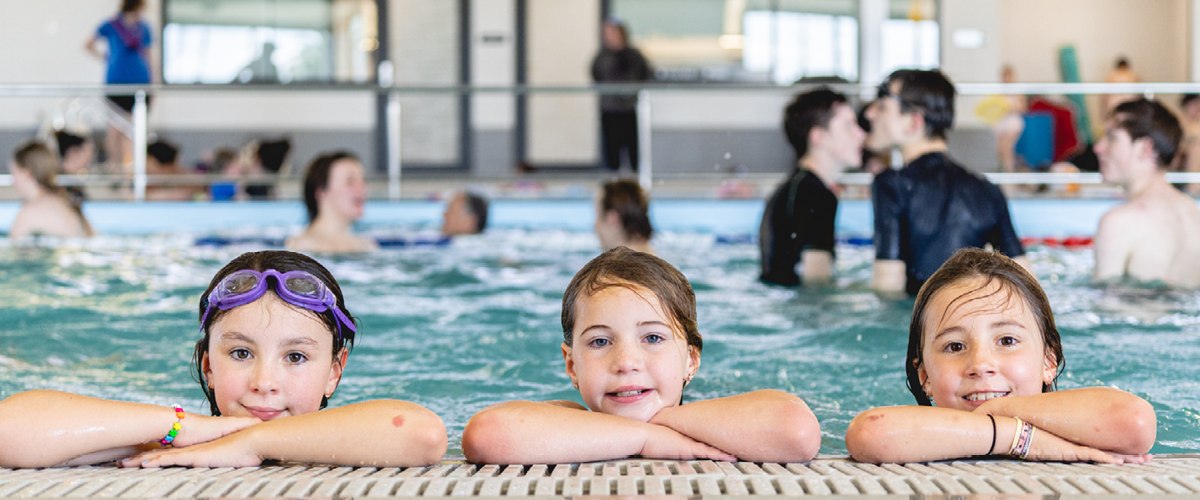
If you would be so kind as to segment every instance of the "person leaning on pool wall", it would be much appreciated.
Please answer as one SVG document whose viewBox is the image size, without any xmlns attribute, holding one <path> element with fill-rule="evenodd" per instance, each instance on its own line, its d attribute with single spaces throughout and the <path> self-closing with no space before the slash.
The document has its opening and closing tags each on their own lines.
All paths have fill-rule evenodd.
<svg viewBox="0 0 1200 500">
<path fill-rule="evenodd" d="M 872 202 L 874 213 L 874 240 L 876 253 L 871 286 L 885 292 L 905 292 L 916 295 L 922 283 L 959 249 L 990 245 L 1028 269 L 1029 262 L 1011 221 L 1006 198 L 998 187 L 954 162 L 947 154 L 946 134 L 953 124 L 956 91 L 952 82 L 937 70 L 897 70 L 879 88 L 879 97 L 866 112 L 872 126 L 865 147 L 874 150 L 899 149 L 905 164 L 904 169 L 883 171 L 872 182 Z"/>
<path fill-rule="evenodd" d="M 784 114 L 784 131 L 797 156 L 797 161 L 787 179 L 778 186 L 766 203 L 760 228 L 761 280 L 768 283 L 789 286 L 801 285 L 801 278 L 796 271 L 797 264 L 803 264 L 803 280 L 810 284 L 828 282 L 832 277 L 835 246 L 835 222 L 838 199 L 832 189 L 843 172 L 861 165 L 864 133 L 858 124 L 855 112 L 844 95 L 825 88 L 800 94 L 786 108 Z"/>
<path fill-rule="evenodd" d="M 618 180 L 603 184 L 597 196 L 595 231 L 604 250 L 624 246 L 636 251 L 654 254 L 650 241 L 653 235 L 653 227 L 649 218 L 649 200 L 647 195 L 636 182 L 629 180 Z"/>
</svg>

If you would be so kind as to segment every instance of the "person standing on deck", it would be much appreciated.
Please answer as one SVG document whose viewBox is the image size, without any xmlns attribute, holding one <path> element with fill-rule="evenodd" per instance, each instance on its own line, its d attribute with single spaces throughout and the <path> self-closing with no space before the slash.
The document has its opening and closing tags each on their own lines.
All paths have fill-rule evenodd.
<svg viewBox="0 0 1200 500">
<path fill-rule="evenodd" d="M 1128 196 L 1126 202 L 1112 209 L 1101 218 L 1095 240 L 1095 279 L 1100 280 L 1127 277 L 1143 280 L 1160 280 L 1170 284 L 1192 287 L 1200 286 L 1200 223 L 1200 211 L 1195 200 L 1177 190 L 1165 181 L 1165 172 L 1175 158 L 1183 133 L 1178 119 L 1157 101 L 1138 99 L 1117 105 L 1108 121 L 1105 136 L 1094 146 L 1105 182 L 1123 186 Z"/>
<path fill-rule="evenodd" d="M 760 229 L 761 280 L 768 283 L 789 286 L 801 285 L 801 278 L 796 271 L 797 264 L 803 264 L 803 279 L 811 284 L 829 281 L 832 277 L 835 240 L 835 221 L 838 199 L 834 191 L 838 177 L 849 168 L 861 166 L 864 131 L 858 126 L 856 114 L 844 95 L 828 89 L 820 89 L 798 95 L 784 112 L 784 127 L 787 138 L 795 150 L 798 160 L 786 181 L 779 185 L 767 202 Z"/>
<path fill-rule="evenodd" d="M 897 70 L 879 87 L 879 97 L 866 113 L 872 127 L 865 146 L 873 150 L 899 148 L 905 164 L 904 169 L 883 171 L 872 184 L 876 255 L 871 285 L 878 290 L 916 295 L 923 283 L 959 249 L 989 245 L 1029 270 L 1029 263 L 1011 222 L 1006 199 L 998 187 L 952 161 L 947 154 L 946 133 L 953 124 L 956 88 L 939 70 Z"/>
<path fill-rule="evenodd" d="M 626 155 L 629 163 L 634 171 L 638 171 L 639 151 L 637 108 L 637 95 L 609 94 L 600 97 L 602 138 L 605 165 L 615 172 L 620 168 L 622 152 Z M 603 27 L 603 48 L 592 61 L 591 72 L 594 81 L 598 83 L 635 83 L 653 80 L 653 71 L 642 53 L 629 45 L 629 34 L 624 24 L 614 17 L 607 20 Z"/>
</svg>

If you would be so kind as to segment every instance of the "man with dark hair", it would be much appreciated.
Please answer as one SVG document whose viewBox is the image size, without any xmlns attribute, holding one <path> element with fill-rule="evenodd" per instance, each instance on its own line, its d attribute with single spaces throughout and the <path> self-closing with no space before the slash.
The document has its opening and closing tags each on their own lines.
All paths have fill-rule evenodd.
<svg viewBox="0 0 1200 500">
<path fill-rule="evenodd" d="M 488 203 L 487 199 L 477 194 L 467 191 L 461 191 L 454 196 L 447 205 L 443 215 L 444 222 L 441 231 L 443 235 L 450 236 L 474 234 L 480 234 L 486 229 L 488 217 Z"/>
<path fill-rule="evenodd" d="M 1160 103 L 1142 98 L 1122 103 L 1115 108 L 1108 121 L 1105 135 L 1095 147 L 1104 181 L 1124 187 L 1128 200 L 1102 216 L 1095 240 L 1095 279 L 1100 280 L 1127 277 L 1143 280 L 1160 280 L 1170 284 L 1191 287 L 1200 285 L 1200 219 L 1200 211 L 1195 200 L 1173 188 L 1165 179 L 1165 171 L 1174 161 L 1183 133 L 1177 118 Z"/>
<path fill-rule="evenodd" d="M 146 171 L 148 175 L 160 177 L 165 176 L 185 175 L 190 173 L 180 167 L 177 163 L 179 148 L 163 140 L 159 140 L 147 145 Z M 167 185 L 147 186 L 145 198 L 152 201 L 191 201 L 202 195 L 204 190 L 203 186 L 179 185 Z"/>
<path fill-rule="evenodd" d="M 876 176 L 872 186 L 876 257 L 871 286 L 884 291 L 905 291 L 914 296 L 923 284 L 957 249 L 987 245 L 1029 267 L 1023 248 L 1011 222 L 1006 199 L 999 188 L 955 163 L 947 155 L 946 132 L 953 126 L 955 90 L 953 84 L 939 71 L 900 70 L 893 73 L 879 90 L 879 98 L 867 112 L 872 128 L 866 144 L 872 150 L 899 149 L 905 163 L 904 169 L 886 171 Z"/>
<path fill-rule="evenodd" d="M 810 283 L 827 282 L 832 276 L 835 240 L 835 221 L 838 199 L 833 189 L 839 176 L 846 170 L 860 165 L 865 134 L 858 124 L 855 112 L 843 95 L 827 89 L 820 89 L 798 95 L 784 112 L 784 131 L 798 159 L 787 180 L 779 186 L 767 201 L 760 228 L 761 280 L 768 283 L 789 286 L 801 285 L 801 279 L 796 270 L 798 264 L 803 264 L 803 278 Z"/>
</svg>

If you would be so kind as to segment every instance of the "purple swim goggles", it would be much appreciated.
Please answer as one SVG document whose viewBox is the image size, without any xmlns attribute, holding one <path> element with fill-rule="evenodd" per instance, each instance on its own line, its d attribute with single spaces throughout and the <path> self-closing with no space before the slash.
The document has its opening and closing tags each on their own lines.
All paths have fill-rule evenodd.
<svg viewBox="0 0 1200 500">
<path fill-rule="evenodd" d="M 253 302 L 263 296 L 268 289 L 268 277 L 274 277 L 276 281 L 274 289 L 279 297 L 290 304 L 319 313 L 332 309 L 339 322 L 337 338 L 341 339 L 341 325 L 343 324 L 353 332 L 357 332 L 354 323 L 337 307 L 335 295 L 322 281 L 312 274 L 301 270 L 297 270 L 281 273 L 271 268 L 262 272 L 244 269 L 232 273 L 221 281 L 208 296 L 206 309 L 201 325 L 201 331 L 214 306 L 222 310 L 227 310 Z"/>
</svg>

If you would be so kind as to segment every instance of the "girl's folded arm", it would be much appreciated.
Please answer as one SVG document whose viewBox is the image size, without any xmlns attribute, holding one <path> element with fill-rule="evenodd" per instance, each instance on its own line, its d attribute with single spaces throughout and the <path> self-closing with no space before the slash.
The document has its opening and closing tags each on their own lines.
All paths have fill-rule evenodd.
<svg viewBox="0 0 1200 500">
<path fill-rule="evenodd" d="M 1028 396 L 995 398 L 980 406 L 977 412 L 1021 418 L 1032 423 L 1037 427 L 1075 443 L 1123 455 L 1138 455 L 1147 453 L 1155 442 L 1157 429 L 1155 412 L 1150 404 L 1143 399 L 1123 391 L 1111 388 L 1095 387 L 1051 392 Z"/>
<path fill-rule="evenodd" d="M 125 452 L 137 452 L 139 446 L 161 440 L 178 420 L 174 409 L 169 407 L 109 400 L 50 390 L 35 390 L 15 394 L 0 402 L 0 456 L 0 467 L 47 467 L 61 464 L 82 465 L 86 462 L 97 463 L 118 458 Z M 258 419 L 242 418 L 217 418 L 188 414 L 176 442 L 180 446 L 211 440 L 257 423 Z"/>
<path fill-rule="evenodd" d="M 433 412 L 418 404 L 397 400 L 373 400 L 271 421 L 256 427 L 247 437 L 252 438 L 263 459 L 359 466 L 402 467 L 437 464 L 443 457 L 447 448 L 447 433 L 443 421 Z"/>
<path fill-rule="evenodd" d="M 687 436 L 732 454 L 743 460 L 755 462 L 808 462 L 818 453 L 821 439 L 819 424 L 812 412 L 800 398 L 781 391 L 761 390 L 743 394 L 689 403 L 685 405 L 665 408 L 653 417 L 650 422 L 667 426 Z"/>
<path fill-rule="evenodd" d="M 582 462 L 622 458 L 638 455 L 656 458 L 732 460 L 732 456 L 664 427 L 624 417 L 589 411 L 576 403 L 568 401 L 541 402 L 513 401 L 488 407 L 471 418 L 463 433 L 463 451 L 468 461 L 480 463 L 521 464 Z"/>
<path fill-rule="evenodd" d="M 899 463 L 935 460 L 988 454 L 993 438 L 993 426 L 987 415 L 950 409 L 918 406 L 895 406 L 871 409 L 856 416 L 849 425 L 846 436 L 847 449 L 856 461 L 872 463 Z M 1014 425 L 997 425 L 995 453 L 1006 453 L 1013 438 Z"/>
<path fill-rule="evenodd" d="M 237 467 L 259 465 L 263 459 L 354 466 L 399 467 L 431 465 L 441 460 L 447 448 L 447 437 L 444 425 L 436 414 L 417 404 L 395 400 L 375 400 L 267 421 L 243 432 L 194 447 L 154 451 L 126 460 L 124 466 L 163 467 L 176 465 L 200 467 Z"/>
</svg>

